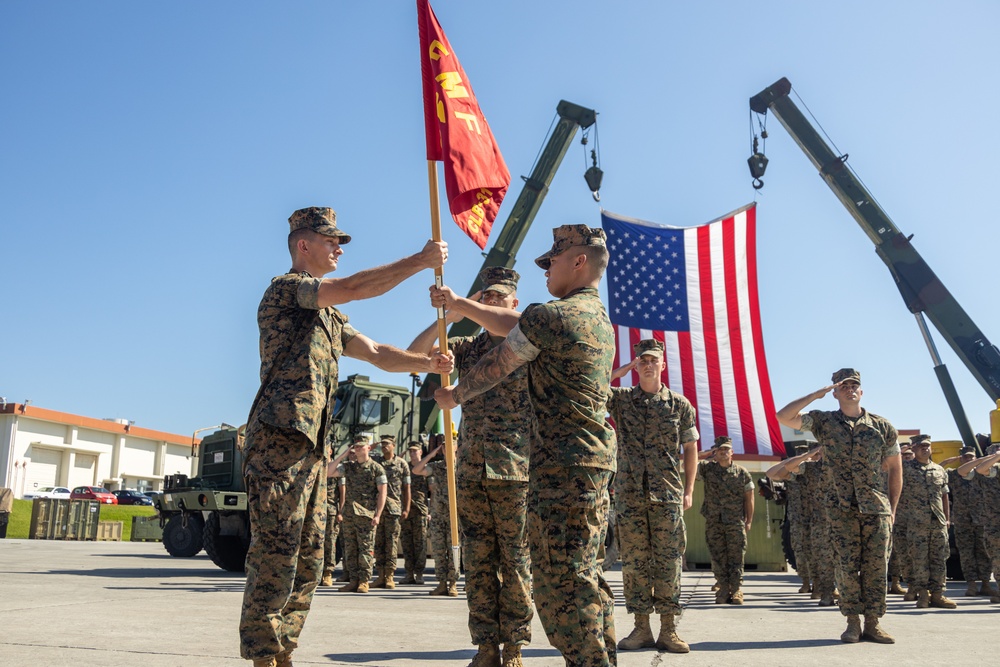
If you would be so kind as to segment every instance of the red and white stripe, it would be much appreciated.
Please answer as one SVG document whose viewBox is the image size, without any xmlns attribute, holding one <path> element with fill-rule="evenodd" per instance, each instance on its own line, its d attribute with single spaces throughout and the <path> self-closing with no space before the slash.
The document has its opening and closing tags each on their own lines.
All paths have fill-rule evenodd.
<svg viewBox="0 0 1000 667">
<path fill-rule="evenodd" d="M 735 453 L 771 456 L 785 454 L 774 405 L 766 364 L 758 301 L 755 235 L 755 206 L 751 205 L 710 224 L 683 229 L 690 332 L 670 332 L 615 326 L 618 365 L 630 362 L 633 357 L 632 345 L 642 339 L 653 338 L 664 341 L 666 366 L 662 380 L 673 390 L 683 394 L 696 407 L 702 448 L 710 447 L 717 436 L 730 436 Z M 634 372 L 621 380 L 622 387 L 638 384 L 638 375 Z"/>
</svg>

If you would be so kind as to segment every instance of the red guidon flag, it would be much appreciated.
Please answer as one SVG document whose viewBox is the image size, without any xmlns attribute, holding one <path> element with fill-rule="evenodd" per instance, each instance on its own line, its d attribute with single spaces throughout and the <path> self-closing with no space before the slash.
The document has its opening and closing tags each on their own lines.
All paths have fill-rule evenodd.
<svg viewBox="0 0 1000 667">
<path fill-rule="evenodd" d="M 427 0 L 417 0 L 426 136 L 427 160 L 444 162 L 446 190 L 451 213 L 456 223 L 481 249 L 485 249 L 492 225 L 510 182 L 510 175 L 487 122 L 478 104 L 468 79 Z"/>
</svg>

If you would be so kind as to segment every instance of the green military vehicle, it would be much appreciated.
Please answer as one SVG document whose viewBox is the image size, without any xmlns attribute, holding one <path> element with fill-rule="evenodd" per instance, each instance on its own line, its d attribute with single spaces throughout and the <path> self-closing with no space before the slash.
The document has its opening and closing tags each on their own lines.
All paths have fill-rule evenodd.
<svg viewBox="0 0 1000 667">
<path fill-rule="evenodd" d="M 243 571 L 250 538 L 250 528 L 242 466 L 243 430 L 223 424 L 199 442 L 193 439 L 192 454 L 197 460 L 197 477 L 180 474 L 165 477 L 163 492 L 154 500 L 163 531 L 162 542 L 167 552 L 173 557 L 192 557 L 204 549 L 215 564 L 226 571 Z M 375 441 L 380 435 L 393 434 L 401 444 L 408 442 L 414 430 L 412 407 L 418 382 L 415 376 L 412 389 L 372 382 L 366 375 L 352 375 L 338 385 L 335 400 L 332 437 L 334 456 L 345 449 L 357 434 L 370 434 Z"/>
</svg>

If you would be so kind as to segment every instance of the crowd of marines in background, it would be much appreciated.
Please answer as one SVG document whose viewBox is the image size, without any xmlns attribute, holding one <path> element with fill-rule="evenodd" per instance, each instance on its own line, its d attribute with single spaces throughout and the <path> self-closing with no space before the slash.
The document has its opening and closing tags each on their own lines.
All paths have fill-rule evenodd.
<svg viewBox="0 0 1000 667">
<path fill-rule="evenodd" d="M 684 512 L 691 508 L 695 481 L 702 478 L 706 495 L 702 506 L 718 604 L 743 605 L 744 554 L 754 511 L 754 485 L 749 472 L 733 461 L 733 442 L 723 435 L 699 458 L 696 412 L 687 398 L 663 385 L 664 345 L 653 338 L 635 344 L 633 361 L 615 370 L 615 337 L 598 291 L 608 260 L 604 231 L 583 224 L 554 228 L 552 249 L 535 260 L 554 300 L 517 311 L 518 272 L 500 266 L 483 269 L 482 292 L 464 299 L 445 286 L 430 287 L 431 303 L 452 322 L 468 317 L 484 329 L 477 336 L 449 338 L 449 355 L 436 348 L 433 324 L 404 349 L 377 343 L 354 329 L 335 305 L 378 296 L 423 269 L 439 267 L 447 260 L 447 243 L 430 241 L 415 255 L 340 279 L 322 278 L 335 269 L 351 237 L 338 227 L 333 209 L 312 206 L 289 217 L 292 270 L 273 279 L 257 310 L 261 339 L 261 386 L 250 413 L 244 455 L 251 538 L 240 627 L 241 655 L 259 667 L 289 667 L 316 588 L 333 584 L 337 532 L 344 541 L 344 593 L 396 587 L 397 542 L 401 540 L 406 571 L 402 584 L 422 584 L 429 536 L 438 584 L 431 595 L 458 596 L 459 568 L 451 550 L 445 462 L 435 458 L 445 444 L 406 443 L 409 462 L 397 454 L 393 436 L 380 436 L 381 461 L 371 458 L 372 443 L 363 434 L 331 461 L 329 430 L 340 355 L 355 357 L 392 372 L 458 373 L 458 384 L 437 389 L 433 397 L 444 410 L 462 406 L 455 475 L 470 636 L 479 649 L 469 667 L 522 667 L 521 648 L 531 641 L 531 622 L 536 611 L 551 645 L 574 667 L 615 667 L 619 650 L 657 649 L 686 654 L 691 648 L 678 634 L 681 580 L 687 541 Z M 776 414 L 782 425 L 814 434 L 819 446 L 774 464 L 767 477 L 790 482 L 793 541 L 805 592 L 817 596 L 822 607 L 837 603 L 848 624 L 841 641 L 895 643 L 880 624 L 888 591 L 901 591 L 889 576 L 889 555 L 918 606 L 954 607 L 944 592 L 948 520 L 954 521 L 970 592 L 1000 601 L 989 580 L 1000 556 L 1000 452 L 974 460 L 966 451 L 952 479 L 930 459 L 931 439 L 919 436 L 901 450 L 893 424 L 861 407 L 861 373 L 846 367 L 833 373 L 832 383 L 789 403 Z M 614 598 L 602 568 L 613 494 L 626 607 L 635 624 L 629 636 L 616 640 Z M 832 393 L 839 410 L 805 410 L 809 404 Z M 635 387 L 612 387 L 612 381 L 631 372 L 639 377 Z M 653 614 L 659 615 L 659 633 L 651 631 Z M 946 501 L 949 484 L 956 507 Z"/>
</svg>

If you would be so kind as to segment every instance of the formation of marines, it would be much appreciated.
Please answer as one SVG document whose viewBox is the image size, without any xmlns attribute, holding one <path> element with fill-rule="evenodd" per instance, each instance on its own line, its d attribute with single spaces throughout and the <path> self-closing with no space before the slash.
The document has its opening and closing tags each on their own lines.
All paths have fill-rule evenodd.
<svg viewBox="0 0 1000 667">
<path fill-rule="evenodd" d="M 554 300 L 517 311 L 517 272 L 495 267 L 482 272 L 483 292 L 465 300 L 444 286 L 431 287 L 431 304 L 446 311 L 449 322 L 468 317 L 485 328 L 480 336 L 450 339 L 451 354 L 437 351 L 431 326 L 405 350 L 374 342 L 355 330 L 335 305 L 382 294 L 421 269 L 443 265 L 448 245 L 433 241 L 410 257 L 339 280 L 322 277 L 336 268 L 350 236 L 337 227 L 333 209 L 315 207 L 296 211 L 289 220 L 292 271 L 273 280 L 257 312 L 261 335 L 261 385 L 248 422 L 245 471 L 252 533 L 240 630 L 242 655 L 257 667 L 289 667 L 317 585 L 332 585 L 337 530 L 345 543 L 343 592 L 366 593 L 371 586 L 394 588 L 398 538 L 402 545 L 406 584 L 422 584 L 429 530 L 438 585 L 430 594 L 457 596 L 458 566 L 447 543 L 447 491 L 444 462 L 434 460 L 443 442 L 423 457 L 420 443 L 411 443 L 404 461 L 392 437 L 381 436 L 381 464 L 369 456 L 373 444 L 363 435 L 333 461 L 330 423 L 339 356 L 346 353 L 390 371 L 449 373 L 456 368 L 460 382 L 434 392 L 442 408 L 464 407 L 456 454 L 456 480 L 471 641 L 480 648 L 469 667 L 521 667 L 521 648 L 530 642 L 534 606 L 549 640 L 570 666 L 616 666 L 618 650 L 659 649 L 680 654 L 691 650 L 677 632 L 686 537 L 683 514 L 691 505 L 696 476 L 704 481 L 706 538 L 711 556 L 717 603 L 742 604 L 744 556 L 754 509 L 754 484 L 748 471 L 733 462 L 731 439 L 721 436 L 698 463 L 696 416 L 691 403 L 662 384 L 664 344 L 647 339 L 634 346 L 634 362 L 614 370 L 614 332 L 597 291 L 609 258 L 603 230 L 570 224 L 553 230 L 553 248 L 536 260 Z M 976 459 L 964 452 L 958 469 L 950 473 L 930 460 L 930 437 L 912 440 L 913 460 L 902 466 L 896 430 L 888 421 L 861 408 L 860 373 L 842 368 L 829 385 L 785 406 L 777 415 L 782 424 L 814 433 L 819 445 L 776 464 L 767 476 L 790 482 L 792 532 L 803 588 L 826 607 L 838 602 L 848 624 L 841 641 L 895 642 L 878 622 L 885 612 L 891 535 L 900 534 L 909 547 L 896 566 L 919 606 L 955 607 L 943 593 L 947 524 L 954 513 L 970 589 L 1000 602 L 989 581 L 1000 557 L 1000 452 Z M 636 623 L 628 637 L 616 641 L 613 594 L 602 574 L 613 481 L 627 611 Z M 803 410 L 830 391 L 839 404 L 837 411 Z M 633 371 L 639 376 L 635 388 L 611 388 L 611 380 Z M 660 615 L 659 634 L 654 638 L 649 616 Z M 947 503 L 949 484 L 956 490 L 955 509 Z"/>
</svg>

